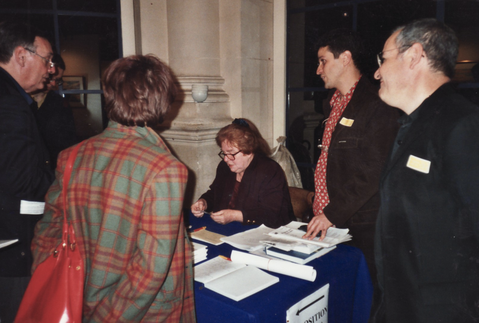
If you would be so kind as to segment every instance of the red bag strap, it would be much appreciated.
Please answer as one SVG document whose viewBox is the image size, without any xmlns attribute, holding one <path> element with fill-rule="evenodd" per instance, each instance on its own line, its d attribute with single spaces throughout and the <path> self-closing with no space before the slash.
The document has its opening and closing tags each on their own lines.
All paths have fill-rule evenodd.
<svg viewBox="0 0 479 323">
<path fill-rule="evenodd" d="M 67 188 L 70 181 L 71 174 L 76 157 L 78 153 L 79 149 L 82 145 L 81 143 L 74 147 L 70 154 L 65 167 L 63 179 L 63 185 L 62 189 L 63 201 L 64 218 L 63 225 L 63 243 L 64 247 L 68 242 L 66 241 L 69 234 L 72 241 L 71 242 L 71 247 L 74 248 L 74 244 L 76 243 L 73 228 L 71 228 L 70 235 L 68 231 L 67 208 Z"/>
</svg>

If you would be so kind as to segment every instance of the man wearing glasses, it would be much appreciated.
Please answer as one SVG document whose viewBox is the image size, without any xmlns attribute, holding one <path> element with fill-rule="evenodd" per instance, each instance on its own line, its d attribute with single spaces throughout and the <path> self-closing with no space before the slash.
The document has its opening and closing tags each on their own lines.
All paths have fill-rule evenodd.
<svg viewBox="0 0 479 323">
<path fill-rule="evenodd" d="M 380 82 L 379 96 L 385 102 L 400 109 L 405 113 L 400 119 L 401 126 L 394 144 L 393 150 L 382 176 L 380 187 L 381 206 L 378 214 L 375 251 L 379 285 L 381 290 L 380 304 L 372 322 L 479 322 L 479 108 L 455 92 L 450 82 L 454 74 L 458 52 L 458 40 L 453 30 L 435 19 L 422 19 L 397 28 L 387 40 L 379 57 L 380 66 L 374 75 Z"/>
<path fill-rule="evenodd" d="M 37 127 L 32 109 L 36 109 L 36 104 L 28 94 L 43 88 L 50 75 L 56 71 L 51 59 L 53 54 L 50 43 L 35 30 L 24 24 L 12 22 L 0 22 L 0 198 L 0 240 L 19 240 L 8 246 L 0 249 L 0 321 L 4 323 L 13 321 L 24 292 L 30 279 L 32 259 L 30 247 L 34 226 L 43 213 L 44 195 L 55 177 L 49 165 L 49 156 Z"/>
<path fill-rule="evenodd" d="M 54 53 L 52 60 L 55 65 L 55 73 L 50 75 L 49 81 L 46 84 L 44 89 L 32 94 L 32 98 L 37 102 L 38 108 L 34 112 L 35 116 L 37 120 L 38 126 L 50 155 L 50 166 L 55 171 L 57 158 L 61 151 L 77 143 L 74 119 L 72 110 L 67 101 L 57 92 L 59 88 L 63 83 L 62 79 L 66 67 L 61 55 Z"/>
<path fill-rule="evenodd" d="M 323 79 L 325 88 L 332 90 L 323 105 L 323 111 L 326 117 L 325 126 L 321 144 L 321 153 L 316 167 L 314 179 L 315 189 L 313 208 L 314 216 L 309 223 L 305 238 L 313 239 L 320 231 L 323 239 L 328 229 L 333 226 L 349 229 L 353 237 L 351 244 L 363 250 L 375 287 L 374 239 L 375 223 L 379 207 L 379 178 L 398 128 L 397 119 L 399 115 L 397 110 L 384 104 L 378 97 L 377 89 L 361 71 L 364 52 L 363 44 L 358 34 L 346 29 L 338 29 L 323 35 L 317 42 L 318 67 L 316 73 Z"/>
</svg>

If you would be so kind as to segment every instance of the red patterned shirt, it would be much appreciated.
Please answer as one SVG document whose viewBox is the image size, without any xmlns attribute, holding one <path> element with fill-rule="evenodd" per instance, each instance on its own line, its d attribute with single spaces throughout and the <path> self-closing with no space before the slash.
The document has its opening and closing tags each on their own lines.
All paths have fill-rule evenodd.
<svg viewBox="0 0 479 323">
<path fill-rule="evenodd" d="M 329 197 L 327 189 L 326 176 L 327 162 L 328 152 L 331 140 L 332 134 L 344 110 L 349 103 L 359 81 L 359 79 L 343 97 L 338 89 L 336 90 L 330 102 L 332 109 L 329 117 L 326 121 L 326 125 L 322 140 L 321 150 L 322 149 L 315 171 L 314 179 L 315 187 L 315 196 L 313 206 L 314 215 L 318 215 L 321 214 L 324 208 L 329 202 Z"/>
</svg>

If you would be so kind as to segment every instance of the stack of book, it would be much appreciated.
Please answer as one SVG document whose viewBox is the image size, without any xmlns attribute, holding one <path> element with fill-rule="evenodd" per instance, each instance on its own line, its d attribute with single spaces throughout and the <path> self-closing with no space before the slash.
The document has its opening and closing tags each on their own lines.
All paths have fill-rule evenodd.
<svg viewBox="0 0 479 323">
<path fill-rule="evenodd" d="M 294 248 L 290 250 L 286 251 L 282 249 L 274 247 L 266 247 L 266 253 L 267 255 L 282 259 L 296 263 L 301 264 L 305 264 L 309 262 L 314 259 L 318 258 L 336 248 L 336 246 L 328 247 L 330 248 L 325 248 L 317 246 L 314 251 L 307 252 L 308 249 L 302 249 L 303 252 L 295 250 Z"/>
<path fill-rule="evenodd" d="M 196 264 L 203 261 L 207 259 L 207 247 L 206 245 L 195 242 L 191 242 L 193 243 L 194 259 L 194 264 Z"/>
<path fill-rule="evenodd" d="M 263 240 L 263 242 L 266 246 L 265 254 L 300 264 L 305 264 L 329 252 L 335 248 L 337 244 L 351 240 L 351 236 L 348 229 L 329 228 L 325 238 L 320 241 L 320 235 L 310 240 L 303 237 L 307 229 L 307 225 L 296 222 L 291 222 L 290 224 L 271 231 L 267 234 L 272 238 Z"/>
</svg>

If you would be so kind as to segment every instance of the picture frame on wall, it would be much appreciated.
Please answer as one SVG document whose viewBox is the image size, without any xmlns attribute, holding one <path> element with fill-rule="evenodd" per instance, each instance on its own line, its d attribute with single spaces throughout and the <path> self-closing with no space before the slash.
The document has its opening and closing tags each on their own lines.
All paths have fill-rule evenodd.
<svg viewBox="0 0 479 323">
<path fill-rule="evenodd" d="M 84 90 L 85 88 L 85 77 L 81 76 L 63 76 L 63 92 L 67 91 Z M 85 99 L 85 93 L 65 93 L 65 97 L 72 108 L 86 108 Z"/>
</svg>

